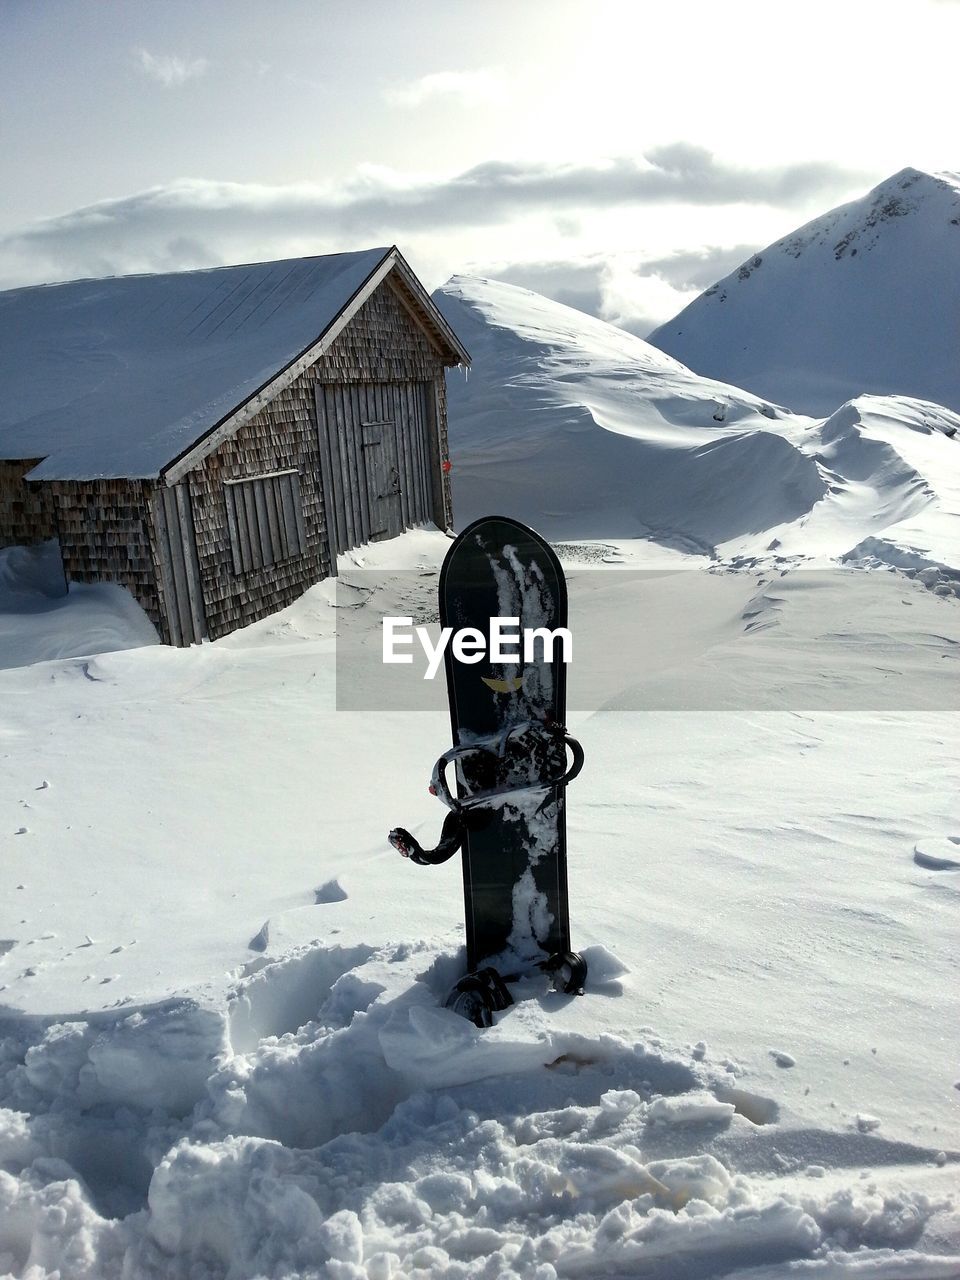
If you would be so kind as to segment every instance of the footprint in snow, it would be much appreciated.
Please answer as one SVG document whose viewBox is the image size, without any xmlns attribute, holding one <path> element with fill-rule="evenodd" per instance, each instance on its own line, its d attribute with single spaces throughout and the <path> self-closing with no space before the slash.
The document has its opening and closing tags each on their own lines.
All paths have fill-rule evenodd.
<svg viewBox="0 0 960 1280">
<path fill-rule="evenodd" d="M 336 878 L 328 881 L 315 890 L 315 904 L 328 904 L 347 900 L 348 895 Z"/>
<path fill-rule="evenodd" d="M 943 839 L 924 841 L 915 845 L 913 859 L 916 864 L 924 869 L 939 871 L 960 870 L 960 837 L 950 836 Z"/>
<path fill-rule="evenodd" d="M 260 952 L 265 952 L 269 944 L 269 920 L 264 922 L 259 931 L 250 941 L 248 944 L 249 949 Z"/>
</svg>

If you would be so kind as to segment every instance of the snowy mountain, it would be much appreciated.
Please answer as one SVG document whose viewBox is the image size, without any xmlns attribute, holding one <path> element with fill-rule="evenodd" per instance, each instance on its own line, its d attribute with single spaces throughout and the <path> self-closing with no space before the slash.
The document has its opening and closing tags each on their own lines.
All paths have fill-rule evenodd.
<svg viewBox="0 0 960 1280">
<path fill-rule="evenodd" d="M 822 420 L 801 416 L 728 384 L 700 376 L 648 343 L 589 316 L 510 284 L 458 276 L 433 295 L 475 356 L 468 382 L 452 381 L 449 394 L 455 506 L 459 524 L 492 510 L 515 515 L 556 538 L 641 538 L 726 559 L 741 556 L 856 561 L 865 557 L 906 566 L 960 566 L 960 416 L 938 405 L 905 397 L 858 397 Z"/>
<path fill-rule="evenodd" d="M 931 174 L 907 167 L 857 200 L 823 214 L 752 257 L 649 335 L 649 342 L 706 375 L 725 379 L 814 415 L 829 412 L 844 400 L 867 393 L 915 396 L 960 410 L 960 174 Z"/>
</svg>

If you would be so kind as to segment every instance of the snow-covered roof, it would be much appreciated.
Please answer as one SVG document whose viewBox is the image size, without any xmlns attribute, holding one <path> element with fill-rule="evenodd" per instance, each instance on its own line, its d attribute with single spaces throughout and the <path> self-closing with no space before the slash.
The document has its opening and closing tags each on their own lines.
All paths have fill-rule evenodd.
<svg viewBox="0 0 960 1280">
<path fill-rule="evenodd" d="M 0 459 L 44 459 L 30 473 L 30 479 L 82 479 L 106 477 L 155 477 L 269 385 L 317 343 L 351 304 L 377 284 L 385 268 L 397 267 L 406 284 L 420 294 L 422 289 L 395 249 L 379 247 L 356 252 L 195 271 L 86 280 L 0 292 Z M 433 319 L 454 364 L 463 351 L 425 293 L 416 298 L 427 322 Z"/>
</svg>

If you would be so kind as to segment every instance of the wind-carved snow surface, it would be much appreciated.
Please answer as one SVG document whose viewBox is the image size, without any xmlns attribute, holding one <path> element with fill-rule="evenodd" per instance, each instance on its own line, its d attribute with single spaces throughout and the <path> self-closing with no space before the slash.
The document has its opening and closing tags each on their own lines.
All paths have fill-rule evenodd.
<svg viewBox="0 0 960 1280">
<path fill-rule="evenodd" d="M 450 379 L 450 435 L 458 519 L 461 523 L 492 510 L 521 517 L 549 536 L 568 538 L 650 537 L 701 554 L 718 544 L 806 510 L 825 490 L 815 465 L 778 434 L 760 431 L 782 411 L 736 388 L 707 381 L 632 335 L 515 286 L 456 276 L 433 297 L 470 346 L 474 361 L 469 382 Z"/>
<path fill-rule="evenodd" d="M 933 173 L 907 168 L 886 180 L 863 197 L 820 216 L 751 257 L 651 334 L 648 341 L 706 375 L 725 379 L 813 414 L 828 413 L 846 399 L 866 394 L 916 396 L 960 411 L 960 368 L 956 357 L 960 320 L 960 173 Z"/>
<path fill-rule="evenodd" d="M 901 574 L 838 570 L 814 585 L 804 573 L 772 569 L 702 574 L 699 649 L 679 653 L 675 627 L 690 573 L 631 582 L 643 615 L 621 701 L 628 706 L 634 675 L 700 695 L 718 671 L 742 671 L 779 706 L 791 680 L 830 681 L 836 696 L 827 711 L 764 710 L 624 713 L 616 702 L 573 725 L 588 761 L 567 801 L 573 941 L 590 965 L 584 997 L 555 994 L 536 972 L 514 985 L 515 1002 L 484 1032 L 441 1006 L 465 965 L 459 866 L 413 867 L 386 846 L 385 831 L 412 810 L 414 830 L 435 832 L 439 817 L 421 776 L 448 739 L 446 715 L 343 715 L 335 710 L 332 591 L 323 583 L 284 613 L 220 642 L 178 651 L 157 645 L 0 671 L 0 839 L 0 1274 L 42 1280 L 216 1280 L 613 1276 L 950 1278 L 960 1273 L 956 1060 L 948 1033 L 958 1017 L 953 973 L 960 875 L 955 805 L 955 712 L 937 710 L 944 670 L 960 643 L 955 599 Z M 929 710 L 836 712 L 836 699 L 871 663 L 912 665 Z M 615 634 L 618 568 L 571 580 L 571 615 Z M 421 530 L 364 550 L 365 560 L 435 574 L 448 540 Z M 533 948 L 543 921 L 529 882 L 518 892 L 516 949 Z M 378 609 L 352 610 L 377 635 Z M 658 642 L 673 660 L 656 675 Z"/>
<path fill-rule="evenodd" d="M 492 509 L 525 520 L 552 537 L 572 540 L 645 538 L 667 547 L 728 562 L 878 563 L 912 569 L 960 570 L 960 415 L 938 404 L 897 395 L 859 396 L 821 420 L 805 417 L 729 385 L 700 376 L 642 340 L 531 292 L 499 282 L 457 276 L 434 295 L 475 356 L 470 381 L 450 381 L 450 434 L 456 507 L 462 523 Z"/>
</svg>

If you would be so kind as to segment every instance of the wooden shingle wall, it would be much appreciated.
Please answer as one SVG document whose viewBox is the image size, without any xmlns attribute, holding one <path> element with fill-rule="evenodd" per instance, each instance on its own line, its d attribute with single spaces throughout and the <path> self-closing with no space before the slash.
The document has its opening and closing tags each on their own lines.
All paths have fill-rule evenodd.
<svg viewBox="0 0 960 1280">
<path fill-rule="evenodd" d="M 192 504 L 208 634 L 212 640 L 288 606 L 311 585 L 331 573 L 321 481 L 315 383 L 427 381 L 436 384 L 442 443 L 436 466 L 446 454 L 445 401 L 443 391 L 443 366 L 440 355 L 387 279 L 363 305 L 327 352 L 258 414 L 186 475 Z M 224 482 L 295 467 L 299 471 L 306 538 L 305 550 L 301 556 L 241 575 L 235 574 L 229 536 Z M 437 490 L 445 523 L 450 523 L 448 484 Z"/>
<path fill-rule="evenodd" d="M 128 588 L 157 627 L 161 622 L 154 566 L 145 517 L 144 482 L 120 480 L 25 483 L 22 478 L 39 460 L 24 462 L 0 462 L 0 546 L 32 545 L 54 538 L 59 539 L 64 571 L 68 582 L 113 582 Z"/>
<path fill-rule="evenodd" d="M 28 486 L 22 477 L 36 465 L 39 460 L 24 461 L 0 461 L 0 547 L 35 545 L 57 536 L 56 520 L 51 495 L 43 486 Z"/>
<path fill-rule="evenodd" d="M 43 482 L 42 488 L 50 495 L 55 511 L 64 569 L 68 582 L 114 582 L 129 589 L 158 629 L 161 622 L 156 572 L 150 543 L 147 510 L 148 481 L 111 479 L 105 480 Z"/>
</svg>

